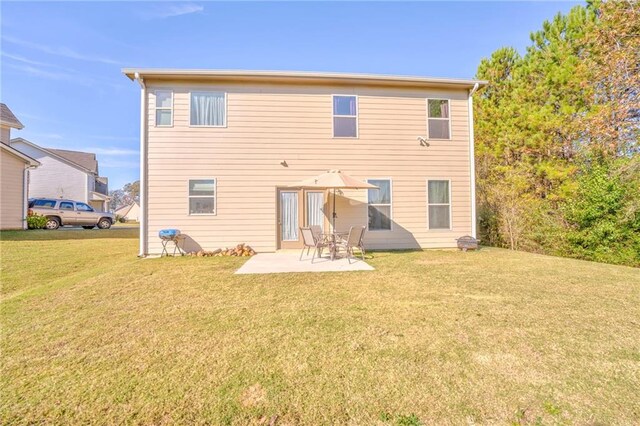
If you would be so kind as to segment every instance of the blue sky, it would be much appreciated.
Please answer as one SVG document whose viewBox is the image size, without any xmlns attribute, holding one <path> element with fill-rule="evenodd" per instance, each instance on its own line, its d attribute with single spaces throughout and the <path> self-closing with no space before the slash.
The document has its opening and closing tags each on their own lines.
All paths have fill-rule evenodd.
<svg viewBox="0 0 640 426">
<path fill-rule="evenodd" d="M 291 70 L 353 72 L 473 78 L 480 60 L 499 47 L 512 46 L 523 52 L 529 41 L 529 33 L 540 28 L 544 19 L 550 19 L 558 12 L 565 13 L 578 2 L 358 2 L 342 3 L 186 2 L 1 2 L 1 98 L 25 125 L 25 129 L 12 133 L 46 147 L 81 150 L 97 153 L 102 175 L 109 177 L 111 190 L 138 179 L 139 87 L 121 74 L 121 67 L 138 67 Z"/>
</svg>

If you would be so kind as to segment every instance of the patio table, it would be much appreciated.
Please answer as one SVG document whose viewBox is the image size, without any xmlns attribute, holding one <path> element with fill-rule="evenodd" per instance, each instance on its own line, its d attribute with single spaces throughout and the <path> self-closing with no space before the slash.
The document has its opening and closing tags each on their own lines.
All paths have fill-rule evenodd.
<svg viewBox="0 0 640 426">
<path fill-rule="evenodd" d="M 341 239 L 345 239 L 349 234 L 349 232 L 339 232 L 333 231 L 335 232 L 323 233 L 322 236 L 324 240 L 327 244 L 328 242 L 331 256 L 331 260 L 335 259 L 337 251 L 337 247 L 336 242 Z"/>
</svg>

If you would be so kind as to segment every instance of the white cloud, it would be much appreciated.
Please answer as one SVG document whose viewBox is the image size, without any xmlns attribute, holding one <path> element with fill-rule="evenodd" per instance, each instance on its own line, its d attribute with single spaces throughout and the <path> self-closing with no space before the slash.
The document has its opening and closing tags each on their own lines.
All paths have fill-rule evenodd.
<svg viewBox="0 0 640 426">
<path fill-rule="evenodd" d="M 40 51 L 48 54 L 79 60 L 114 65 L 120 64 L 119 62 L 110 58 L 103 56 L 84 54 L 64 46 L 49 46 L 9 36 L 3 36 L 2 39 L 6 42 L 27 48 Z"/>
<path fill-rule="evenodd" d="M 52 64 L 42 62 L 29 59 L 22 56 L 16 55 L 11 54 L 4 51 L 2 51 L 1 54 L 2 56 L 13 60 L 31 65 L 54 67 L 54 65 Z"/>
<path fill-rule="evenodd" d="M 204 6 L 193 3 L 175 3 L 173 4 L 166 4 L 158 5 L 153 8 L 146 7 L 143 11 L 140 12 L 140 16 L 144 19 L 163 19 L 178 16 L 203 12 Z"/>
<path fill-rule="evenodd" d="M 94 147 L 92 148 L 87 148 L 88 151 L 97 154 L 108 156 L 130 156 L 139 155 L 139 151 L 130 149 L 112 148 Z"/>
<path fill-rule="evenodd" d="M 6 66 L 31 75 L 36 77 L 40 77 L 46 79 L 60 81 L 69 81 L 86 86 L 90 86 L 94 84 L 95 80 L 79 74 L 72 70 L 53 71 L 44 69 L 33 65 L 25 65 L 8 63 Z"/>
<path fill-rule="evenodd" d="M 31 135 L 33 135 L 38 138 L 51 139 L 60 140 L 64 139 L 64 136 L 60 134 L 54 133 L 31 133 Z M 30 140 L 28 139 L 30 138 L 25 136 L 25 139 Z"/>
<path fill-rule="evenodd" d="M 4 57 L 13 61 L 35 66 L 42 67 L 52 68 L 60 70 L 64 70 L 70 73 L 79 73 L 76 70 L 55 64 L 40 61 L 28 58 L 20 55 L 9 53 L 5 51 L 1 51 L 0 54 Z"/>
<path fill-rule="evenodd" d="M 99 165 L 102 171 L 105 168 L 133 169 L 137 169 L 141 165 L 137 162 L 131 161 L 103 160 L 100 160 Z"/>
<path fill-rule="evenodd" d="M 2 56 L 19 63 L 3 62 L 6 67 L 14 69 L 32 76 L 55 81 L 66 81 L 85 86 L 100 89 L 105 86 L 109 87 L 116 90 L 124 90 L 125 86 L 120 83 L 116 83 L 108 79 L 97 77 L 89 77 L 88 75 L 72 69 L 33 60 L 16 55 L 7 54 L 2 51 Z M 53 69 L 45 69 L 49 67 Z"/>
<path fill-rule="evenodd" d="M 103 135 L 87 135 L 86 138 L 98 140 L 117 141 L 139 141 L 139 137 L 129 136 L 123 136 Z"/>
<path fill-rule="evenodd" d="M 46 122 L 46 123 L 61 124 L 60 121 L 52 119 L 48 117 L 44 117 L 19 110 L 17 111 L 16 112 L 16 116 L 20 117 L 20 118 L 23 123 L 23 124 L 28 125 L 23 121 L 26 121 L 22 119 L 30 119 L 32 120 Z"/>
</svg>

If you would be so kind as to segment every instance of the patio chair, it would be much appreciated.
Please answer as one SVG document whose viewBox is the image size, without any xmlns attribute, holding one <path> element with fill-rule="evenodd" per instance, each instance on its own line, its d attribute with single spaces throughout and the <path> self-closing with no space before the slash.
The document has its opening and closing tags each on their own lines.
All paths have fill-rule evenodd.
<svg viewBox="0 0 640 426">
<path fill-rule="evenodd" d="M 300 229 L 303 239 L 303 246 L 299 261 L 300 259 L 301 261 L 304 254 L 304 250 L 307 249 L 307 255 L 309 255 L 310 250 L 313 248 L 314 251 L 311 259 L 312 263 L 316 255 L 321 256 L 323 248 L 330 246 L 322 237 L 321 233 L 317 234 L 314 233 L 311 227 L 301 228 Z"/>
<path fill-rule="evenodd" d="M 317 239 L 322 239 L 322 227 L 318 225 L 310 225 L 309 227 Z"/>
<path fill-rule="evenodd" d="M 365 226 L 357 226 L 355 227 L 351 227 L 348 235 L 346 239 L 340 240 L 336 242 L 336 251 L 340 249 L 340 248 L 344 248 L 347 254 L 347 258 L 350 264 L 350 259 L 355 257 L 353 249 L 358 248 L 361 253 L 363 262 L 365 258 L 365 252 L 363 244 L 363 239 L 365 230 Z"/>
</svg>

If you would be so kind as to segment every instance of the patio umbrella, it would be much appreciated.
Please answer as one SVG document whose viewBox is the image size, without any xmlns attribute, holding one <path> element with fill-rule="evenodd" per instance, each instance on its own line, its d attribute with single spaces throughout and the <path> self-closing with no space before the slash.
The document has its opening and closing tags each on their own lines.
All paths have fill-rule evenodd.
<svg viewBox="0 0 640 426">
<path fill-rule="evenodd" d="M 295 187 L 326 189 L 333 189 L 333 203 L 332 224 L 335 232 L 336 210 L 336 202 L 335 198 L 337 189 L 377 189 L 379 187 L 352 177 L 338 170 L 331 170 L 315 177 L 303 180 Z"/>
</svg>

